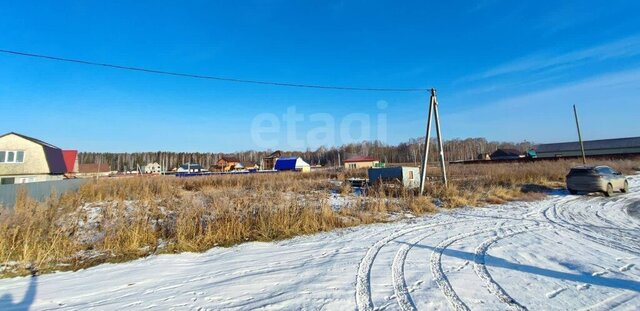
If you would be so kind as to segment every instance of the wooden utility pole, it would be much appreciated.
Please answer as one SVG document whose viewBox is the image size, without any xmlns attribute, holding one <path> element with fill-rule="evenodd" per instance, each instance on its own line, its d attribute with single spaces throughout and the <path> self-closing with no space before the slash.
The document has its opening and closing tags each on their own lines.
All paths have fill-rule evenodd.
<svg viewBox="0 0 640 311">
<path fill-rule="evenodd" d="M 421 170 L 420 183 L 420 195 L 424 194 L 424 189 L 426 182 L 426 175 L 428 162 L 431 134 L 431 122 L 434 115 L 435 117 L 436 129 L 439 151 L 439 159 L 442 175 L 442 181 L 446 188 L 447 182 L 443 143 L 442 141 L 437 98 L 435 89 L 431 89 L 431 93 L 428 116 L 427 121 L 427 125 Z"/>
<path fill-rule="evenodd" d="M 582 156 L 583 164 L 586 165 L 586 157 L 580 128 L 579 119 L 578 117 L 576 105 L 574 103 L 573 107 L 575 120 L 576 122 L 577 129 L 579 141 Z"/>
</svg>

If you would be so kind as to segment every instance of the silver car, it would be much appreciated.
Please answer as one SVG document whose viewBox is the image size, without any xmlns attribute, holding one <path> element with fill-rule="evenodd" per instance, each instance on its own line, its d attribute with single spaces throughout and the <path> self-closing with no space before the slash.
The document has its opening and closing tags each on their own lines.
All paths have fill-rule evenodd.
<svg viewBox="0 0 640 311">
<path fill-rule="evenodd" d="M 618 190 L 624 193 L 629 191 L 628 181 L 624 175 L 607 166 L 580 166 L 572 168 L 567 176 L 566 176 L 567 188 L 571 194 L 575 194 L 579 192 L 602 192 L 606 196 L 611 196 L 614 191 Z"/>
</svg>

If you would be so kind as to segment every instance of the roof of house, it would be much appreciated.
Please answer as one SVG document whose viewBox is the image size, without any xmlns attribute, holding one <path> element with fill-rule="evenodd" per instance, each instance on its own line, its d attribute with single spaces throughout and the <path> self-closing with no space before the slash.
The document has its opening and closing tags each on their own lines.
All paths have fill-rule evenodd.
<svg viewBox="0 0 640 311">
<path fill-rule="evenodd" d="M 273 152 L 264 158 L 280 158 L 282 155 L 282 151 L 278 150 L 277 150 Z"/>
<path fill-rule="evenodd" d="M 61 149 L 53 145 L 38 139 L 24 135 L 14 132 L 10 132 L 0 136 L 0 138 L 7 136 L 12 134 L 28 140 L 43 146 L 45 146 L 58 149 Z"/>
<path fill-rule="evenodd" d="M 227 162 L 240 162 L 240 161 L 237 157 L 231 156 L 225 156 L 227 155 L 220 157 L 220 160 L 223 160 Z"/>
<path fill-rule="evenodd" d="M 355 156 L 344 160 L 344 163 L 361 162 L 369 162 L 378 161 L 376 158 L 368 156 Z"/>
<path fill-rule="evenodd" d="M 88 163 L 86 164 L 79 164 L 79 173 L 103 173 L 110 172 L 110 166 L 106 163 L 96 164 L 98 163 Z"/>
<path fill-rule="evenodd" d="M 32 142 L 42 146 L 44 151 L 46 160 L 49 168 L 49 173 L 54 174 L 63 174 L 67 172 L 67 169 L 63 155 L 63 153 L 61 149 L 53 145 L 37 139 L 27 136 L 13 132 L 9 132 L 0 136 L 0 138 L 10 135 L 15 135 L 24 139 Z"/>
<path fill-rule="evenodd" d="M 640 137 L 631 137 L 629 138 L 623 138 L 611 139 L 597 140 L 585 141 L 583 142 L 585 150 L 611 149 L 632 148 L 640 148 Z M 580 150 L 579 142 L 569 142 L 545 144 L 541 144 L 534 147 L 534 150 L 539 153 L 559 152 L 570 151 L 576 151 Z"/>
<path fill-rule="evenodd" d="M 74 172 L 78 151 L 76 150 L 62 150 L 64 161 L 66 168 L 66 173 L 70 173 Z"/>
</svg>

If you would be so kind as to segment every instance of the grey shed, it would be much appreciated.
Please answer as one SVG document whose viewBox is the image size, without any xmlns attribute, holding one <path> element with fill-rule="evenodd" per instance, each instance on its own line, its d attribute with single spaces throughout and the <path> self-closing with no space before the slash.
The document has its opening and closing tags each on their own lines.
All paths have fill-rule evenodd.
<svg viewBox="0 0 640 311">
<path fill-rule="evenodd" d="M 375 184 L 380 181 L 383 183 L 400 183 L 406 188 L 411 189 L 419 187 L 420 181 L 420 175 L 419 168 L 415 167 L 407 167 L 404 166 L 400 167 L 376 168 L 370 168 L 368 171 L 368 175 L 370 184 Z"/>
</svg>

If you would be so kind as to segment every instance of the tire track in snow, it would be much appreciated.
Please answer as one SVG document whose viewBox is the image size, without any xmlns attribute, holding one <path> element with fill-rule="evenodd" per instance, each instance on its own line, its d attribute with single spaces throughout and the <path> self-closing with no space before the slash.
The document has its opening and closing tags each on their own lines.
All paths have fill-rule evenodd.
<svg viewBox="0 0 640 311">
<path fill-rule="evenodd" d="M 573 222 L 582 224 L 609 231 L 614 234 L 620 230 L 624 232 L 638 230 L 638 227 L 629 222 L 624 210 L 629 203 L 627 198 L 611 199 L 609 200 L 601 198 L 594 198 L 588 202 L 593 200 L 592 204 L 588 204 L 578 208 L 565 208 L 566 204 L 557 206 L 558 212 L 558 218 L 567 222 Z"/>
<path fill-rule="evenodd" d="M 544 227 L 537 225 L 524 229 L 526 230 L 515 231 L 505 235 L 492 237 L 484 241 L 476 248 L 474 256 L 474 270 L 479 278 L 484 282 L 487 289 L 501 301 L 507 304 L 515 310 L 526 310 L 528 309 L 511 297 L 492 277 L 486 268 L 485 261 L 486 254 L 489 248 L 496 242 L 502 239 L 534 230 L 549 229 L 553 229 L 550 227 Z"/>
<path fill-rule="evenodd" d="M 628 248 L 615 241 L 594 235 L 588 233 L 585 229 L 575 225 L 568 223 L 557 216 L 557 203 L 553 203 L 552 205 L 543 210 L 542 214 L 545 219 L 549 222 L 567 230 L 571 231 L 591 241 L 604 246 L 620 251 L 636 255 L 640 255 L 640 253 L 633 249 Z M 551 219 L 547 213 L 551 213 L 550 209 L 553 213 L 555 220 Z"/>
<path fill-rule="evenodd" d="M 594 305 L 579 310 L 582 311 L 605 311 L 612 310 L 616 309 L 637 298 L 640 297 L 640 294 L 633 292 L 624 292 L 620 294 L 609 298 Z"/>
<path fill-rule="evenodd" d="M 411 248 L 422 240 L 432 235 L 432 234 L 418 236 L 407 244 L 402 245 L 394 258 L 392 265 L 392 277 L 395 296 L 401 310 L 417 310 L 409 292 L 404 275 L 404 264 L 405 264 L 407 255 Z"/>
<path fill-rule="evenodd" d="M 371 290 L 370 275 L 374 260 L 381 249 L 390 242 L 402 236 L 416 231 L 417 230 L 422 230 L 459 223 L 472 221 L 475 219 L 463 219 L 465 220 L 451 221 L 442 221 L 437 223 L 426 225 L 418 225 L 401 231 L 397 231 L 378 241 L 374 245 L 370 247 L 365 255 L 360 262 L 356 278 L 356 302 L 358 310 L 374 310 L 374 306 L 371 295 Z"/>
<path fill-rule="evenodd" d="M 372 246 L 369 248 L 359 264 L 358 271 L 356 277 L 356 302 L 358 310 L 368 310 L 366 311 L 374 310 L 374 307 L 371 295 L 370 272 L 374 261 L 381 248 L 391 241 L 401 236 L 409 233 L 413 231 L 428 227 L 430 225 L 418 225 L 407 229 L 395 232 L 378 241 Z M 437 223 L 430 226 L 442 225 L 441 223 Z"/>
<path fill-rule="evenodd" d="M 397 252 L 392 264 L 392 278 L 395 296 L 401 310 L 416 310 L 415 304 L 412 299 L 404 277 L 404 266 L 408 253 L 414 245 L 432 235 L 432 234 L 418 236 L 407 244 L 404 244 Z M 517 220 L 525 221 L 538 222 L 535 220 L 523 218 Z M 532 216 L 538 214 L 537 210 L 526 214 Z M 467 220 L 471 222 L 471 219 Z"/>
<path fill-rule="evenodd" d="M 470 237 L 489 232 L 496 231 L 498 229 L 496 228 L 477 230 L 467 233 L 454 236 L 443 241 L 435 247 L 430 260 L 431 271 L 436 283 L 454 310 L 470 310 L 468 306 L 463 302 L 452 287 L 442 268 L 442 256 L 444 251 L 452 244 L 460 240 Z M 503 226 L 499 229 L 526 227 L 525 223 L 519 225 Z M 531 220 L 533 222 L 538 223 L 537 221 Z"/>
</svg>

